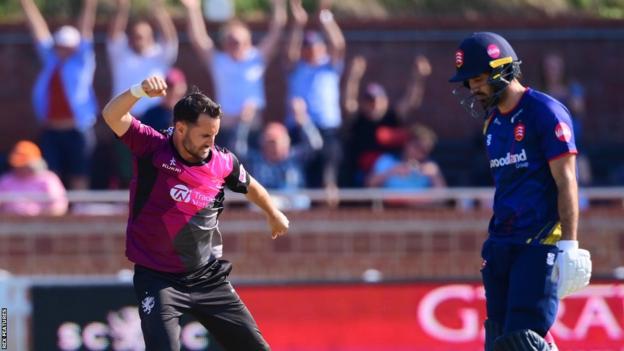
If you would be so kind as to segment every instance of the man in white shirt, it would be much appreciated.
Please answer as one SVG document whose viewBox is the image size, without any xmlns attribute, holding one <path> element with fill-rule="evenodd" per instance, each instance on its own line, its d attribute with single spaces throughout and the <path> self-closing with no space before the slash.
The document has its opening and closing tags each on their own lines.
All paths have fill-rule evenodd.
<svg viewBox="0 0 624 351">
<path fill-rule="evenodd" d="M 154 0 L 150 7 L 158 28 L 162 36 L 161 40 L 156 41 L 152 27 L 147 20 L 139 20 L 131 24 L 128 36 L 125 32 L 128 22 L 130 7 L 130 0 L 117 0 L 117 12 L 109 27 L 107 42 L 107 49 L 113 80 L 113 88 L 112 95 L 116 96 L 124 91 L 131 85 L 147 76 L 158 76 L 165 77 L 170 68 L 176 62 L 178 51 L 178 36 L 172 20 L 164 6 L 163 0 Z M 140 118 L 148 108 L 159 104 L 159 99 L 143 99 L 133 107 L 132 114 Z"/>
<path fill-rule="evenodd" d="M 250 31 L 246 24 L 239 20 L 230 20 L 221 29 L 221 44 L 222 50 L 216 50 L 214 43 L 207 32 L 201 12 L 201 5 L 199 0 L 181 0 L 187 9 L 189 38 L 197 55 L 207 68 L 213 78 L 216 95 L 216 100 L 220 103 L 223 113 L 220 133 L 218 137 L 219 144 L 233 149 L 236 127 L 239 122 L 257 125 L 259 121 L 256 117 L 260 115 L 265 106 L 264 81 L 264 75 L 269 62 L 273 58 L 287 19 L 286 5 L 285 0 L 271 0 L 273 11 L 268 32 L 257 46 L 253 45 Z"/>
</svg>

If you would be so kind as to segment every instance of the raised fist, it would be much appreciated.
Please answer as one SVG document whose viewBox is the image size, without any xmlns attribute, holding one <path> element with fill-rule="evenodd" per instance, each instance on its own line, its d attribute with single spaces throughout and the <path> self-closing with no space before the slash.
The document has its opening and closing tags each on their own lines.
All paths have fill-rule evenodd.
<svg viewBox="0 0 624 351">
<path fill-rule="evenodd" d="M 164 79 L 158 76 L 152 76 L 142 81 L 141 86 L 143 90 L 148 97 L 156 97 L 165 96 L 166 94 L 167 85 Z"/>
</svg>

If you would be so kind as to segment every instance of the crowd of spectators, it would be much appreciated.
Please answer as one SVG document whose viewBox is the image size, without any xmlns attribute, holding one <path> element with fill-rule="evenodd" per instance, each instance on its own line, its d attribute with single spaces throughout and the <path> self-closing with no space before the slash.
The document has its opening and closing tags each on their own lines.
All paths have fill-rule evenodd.
<svg viewBox="0 0 624 351">
<path fill-rule="evenodd" d="M 268 188 L 289 191 L 306 188 L 326 189 L 328 205 L 337 205 L 337 189 L 366 187 L 415 190 L 446 186 L 444 171 L 431 156 L 437 141 L 436 133 L 417 116 L 433 68 L 425 55 L 417 55 L 404 78 L 404 92 L 397 101 L 391 101 L 383 85 L 372 80 L 362 87 L 368 64 L 366 56 L 356 55 L 347 65 L 345 58 L 348 44 L 330 9 L 331 1 L 320 1 L 314 14 L 305 10 L 301 0 L 271 0 L 271 18 L 267 32 L 254 45 L 251 31 L 246 23 L 235 18 L 224 22 L 215 43 L 207 31 L 200 0 L 180 0 L 185 12 L 186 32 L 199 63 L 212 78 L 217 102 L 221 105 L 223 116 L 217 144 L 235 152 L 253 175 Z M 82 10 L 76 27 L 66 24 L 52 34 L 33 0 L 20 0 L 42 64 L 40 75 L 33 84 L 33 110 L 41 126 L 38 142 L 42 154 L 33 165 L 14 161 L 27 144 L 30 154 L 37 155 L 38 146 L 25 140 L 17 144 L 10 157 L 11 171 L 2 179 L 0 191 L 25 189 L 48 192 L 54 197 L 65 196 L 58 188 L 89 189 L 96 141 L 94 129 L 99 107 L 93 89 L 95 58 L 93 47 L 93 30 L 98 0 L 82 0 Z M 152 20 L 130 18 L 131 0 L 116 0 L 115 12 L 110 20 L 106 41 L 113 97 L 151 74 L 166 77 L 169 92 L 163 99 L 143 99 L 133 107 L 132 114 L 143 122 L 161 131 L 171 126 L 173 105 L 183 96 L 194 82 L 186 77 L 183 67 L 175 67 L 178 54 L 178 32 L 162 0 L 153 1 L 150 7 Z M 542 81 L 544 90 L 562 101 L 573 112 L 575 132 L 579 135 L 585 110 L 583 88 L 577 81 L 566 81 L 564 62 L 560 54 L 550 53 L 544 57 Z M 284 100 L 286 114 L 278 119 L 265 117 L 265 73 L 270 61 L 280 58 L 285 63 L 282 69 L 287 85 Z M 112 157 L 116 182 L 109 187 L 126 187 L 130 179 L 132 162 L 129 153 L 114 139 L 109 150 L 95 157 Z M 591 169 L 580 145 L 580 184 L 591 185 Z M 68 205 L 64 203 L 28 212 L 62 214 Z"/>
</svg>

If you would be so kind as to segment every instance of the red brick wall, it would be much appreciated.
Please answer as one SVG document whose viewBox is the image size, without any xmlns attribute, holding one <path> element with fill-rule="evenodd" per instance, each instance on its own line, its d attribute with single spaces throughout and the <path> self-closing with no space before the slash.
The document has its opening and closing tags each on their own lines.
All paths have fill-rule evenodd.
<svg viewBox="0 0 624 351">
<path fill-rule="evenodd" d="M 226 210 L 221 221 L 221 228 L 224 235 L 224 257 L 234 263 L 233 279 L 289 280 L 359 279 L 366 269 L 373 268 L 378 270 L 388 279 L 447 278 L 478 278 L 480 263 L 479 249 L 485 236 L 488 214 L 484 212 L 433 211 L 398 209 L 375 211 L 364 209 L 343 209 L 336 211 L 320 209 L 302 213 L 290 213 L 292 229 L 288 236 L 273 241 L 267 233 L 263 217 L 259 214 L 241 210 Z M 70 216 L 62 218 L 0 218 L 0 268 L 15 274 L 114 274 L 121 269 L 132 267 L 124 256 L 124 240 L 125 216 L 104 217 Z M 583 213 L 580 227 L 581 245 L 592 252 L 595 275 L 610 276 L 615 267 L 624 266 L 624 211 L 620 209 L 598 209 Z"/>
</svg>

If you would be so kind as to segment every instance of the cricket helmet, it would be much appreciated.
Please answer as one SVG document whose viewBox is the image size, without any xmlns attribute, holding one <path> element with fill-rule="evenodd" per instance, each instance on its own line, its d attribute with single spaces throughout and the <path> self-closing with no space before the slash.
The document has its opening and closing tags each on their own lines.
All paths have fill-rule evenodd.
<svg viewBox="0 0 624 351">
<path fill-rule="evenodd" d="M 494 95 L 489 105 L 492 106 L 496 104 L 502 93 L 512 80 L 520 76 L 520 66 L 521 62 L 518 58 L 514 50 L 507 40 L 498 34 L 490 32 L 476 32 L 463 40 L 455 53 L 455 60 L 456 72 L 454 76 L 449 79 L 449 82 L 459 82 L 468 88 L 468 80 L 476 77 L 484 73 L 489 74 L 488 83 L 493 87 Z M 462 101 L 463 106 L 466 102 L 474 106 L 474 102 Z M 475 111 L 470 111 L 474 116 Z"/>
</svg>

